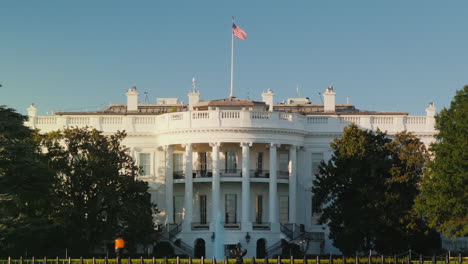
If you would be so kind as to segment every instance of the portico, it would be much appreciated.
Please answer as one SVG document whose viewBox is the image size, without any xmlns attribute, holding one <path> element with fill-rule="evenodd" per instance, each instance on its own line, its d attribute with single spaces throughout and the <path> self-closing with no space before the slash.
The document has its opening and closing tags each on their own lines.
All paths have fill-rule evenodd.
<svg viewBox="0 0 468 264">
<path fill-rule="evenodd" d="M 274 231 L 279 232 L 279 223 L 295 223 L 296 215 L 297 171 L 297 145 L 273 143 L 233 142 L 212 142 L 208 143 L 188 143 L 164 146 L 165 156 L 166 202 L 166 223 L 182 224 L 183 231 L 206 230 L 214 231 L 214 223 L 221 222 L 226 229 L 232 229 L 250 232 L 257 229 Z M 288 203 L 281 208 L 282 216 L 280 220 L 280 210 L 278 185 L 284 185 L 282 196 L 287 196 Z M 193 193 L 194 186 L 198 184 L 211 187 L 209 193 L 203 192 Z M 252 189 L 252 183 L 255 183 L 255 189 L 260 189 L 267 193 L 268 199 L 262 195 L 254 195 L 257 191 Z M 181 205 L 176 203 L 177 195 L 183 195 L 183 208 L 173 208 Z M 181 160 L 183 164 L 183 171 L 178 171 L 180 167 Z M 175 193 L 174 186 L 183 192 Z M 179 212 L 183 213 L 183 217 L 175 217 Z"/>
</svg>

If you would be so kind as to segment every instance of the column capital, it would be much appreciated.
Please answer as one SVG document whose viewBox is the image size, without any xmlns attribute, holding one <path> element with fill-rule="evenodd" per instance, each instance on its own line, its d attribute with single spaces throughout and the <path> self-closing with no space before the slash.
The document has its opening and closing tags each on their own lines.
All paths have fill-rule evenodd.
<svg viewBox="0 0 468 264">
<path fill-rule="evenodd" d="M 282 145 L 281 144 L 274 142 L 270 143 L 269 144 L 268 142 L 267 147 L 274 148 L 278 148 Z"/>
<path fill-rule="evenodd" d="M 242 147 L 247 146 L 248 147 L 252 147 L 253 143 L 251 142 L 241 142 L 240 145 Z"/>
<path fill-rule="evenodd" d="M 167 151 L 171 149 L 173 145 L 161 145 L 160 148 L 165 151 Z"/>
<path fill-rule="evenodd" d="M 220 147 L 221 146 L 221 142 L 211 142 L 208 144 L 212 147 Z"/>
<path fill-rule="evenodd" d="M 183 145 L 186 150 L 191 149 L 192 149 L 192 143 L 184 143 Z"/>
</svg>

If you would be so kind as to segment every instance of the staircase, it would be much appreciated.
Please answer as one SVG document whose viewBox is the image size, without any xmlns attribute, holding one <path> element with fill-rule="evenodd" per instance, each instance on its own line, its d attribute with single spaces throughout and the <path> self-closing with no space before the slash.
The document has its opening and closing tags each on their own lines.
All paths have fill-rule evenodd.
<svg viewBox="0 0 468 264">
<path fill-rule="evenodd" d="M 306 232 L 302 226 L 295 224 L 281 224 L 280 229 L 283 234 L 285 238 L 280 240 L 276 243 L 266 249 L 266 256 L 270 257 L 281 254 L 281 250 L 284 245 L 293 243 L 296 244 L 301 244 L 306 243 L 305 248 L 307 249 L 311 241 L 317 241 L 319 242 L 324 241 L 324 232 Z"/>
<path fill-rule="evenodd" d="M 173 247 L 175 250 L 176 255 L 183 255 L 192 256 L 194 251 L 194 249 L 189 245 L 185 243 L 181 240 L 177 239 L 177 235 L 181 232 L 182 228 L 181 224 L 167 224 L 162 227 L 161 232 L 161 240 L 169 242 Z"/>
</svg>

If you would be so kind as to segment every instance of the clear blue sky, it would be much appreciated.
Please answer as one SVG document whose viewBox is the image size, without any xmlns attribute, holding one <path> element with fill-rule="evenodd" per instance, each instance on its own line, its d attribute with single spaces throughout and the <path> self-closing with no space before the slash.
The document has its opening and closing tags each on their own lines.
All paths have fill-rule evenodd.
<svg viewBox="0 0 468 264">
<path fill-rule="evenodd" d="M 52 0 L 0 0 L 0 85 L 0 104 L 6 104 L 22 113 L 34 101 L 41 115 L 54 110 L 95 110 L 111 103 L 125 103 L 125 91 L 135 85 L 141 92 L 148 91 L 152 103 L 158 97 L 177 97 L 186 102 L 192 76 L 198 78 L 198 87 L 204 100 L 224 98 L 229 95 L 231 28 L 231 16 L 236 16 L 236 23 L 248 33 L 247 41 L 237 40 L 235 48 L 235 96 L 260 100 L 260 93 L 270 87 L 276 94 L 276 102 L 295 95 L 299 84 L 301 96 L 309 96 L 314 104 L 320 102 L 318 94 L 331 84 L 335 87 L 338 103 L 345 103 L 347 98 L 360 109 L 384 111 L 404 111 L 416 115 L 423 115 L 428 102 L 434 101 L 439 110 L 448 106 L 456 91 L 468 83 L 468 1 L 397 0 L 381 1 L 372 0 L 274 1 L 178 1 L 80 0 L 74 1 Z"/>
</svg>

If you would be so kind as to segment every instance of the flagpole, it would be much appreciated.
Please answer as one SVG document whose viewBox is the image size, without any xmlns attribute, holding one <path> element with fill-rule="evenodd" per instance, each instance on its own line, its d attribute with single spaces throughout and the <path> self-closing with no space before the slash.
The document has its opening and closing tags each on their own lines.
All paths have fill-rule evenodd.
<svg viewBox="0 0 468 264">
<path fill-rule="evenodd" d="M 230 96 L 228 97 L 234 97 L 233 89 L 234 81 L 233 83 L 234 69 L 234 35 L 231 29 L 232 42 L 231 49 L 231 75 L 230 92 Z M 232 17 L 232 22 L 234 26 L 234 17 Z"/>
</svg>

